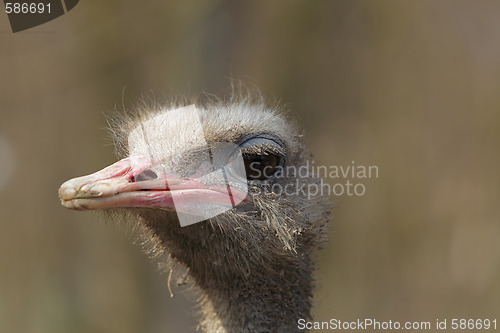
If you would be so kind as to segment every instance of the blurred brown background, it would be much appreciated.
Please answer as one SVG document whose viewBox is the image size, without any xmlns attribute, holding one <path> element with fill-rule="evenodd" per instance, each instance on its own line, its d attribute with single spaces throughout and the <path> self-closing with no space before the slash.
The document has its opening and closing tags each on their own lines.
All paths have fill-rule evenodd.
<svg viewBox="0 0 500 333">
<path fill-rule="evenodd" d="M 112 332 L 123 333 L 192 332 L 196 324 L 190 302 L 179 289 L 171 300 L 164 277 L 157 274 L 156 267 L 126 235 L 94 214 L 73 212 L 60 207 L 56 189 L 68 178 L 90 173 L 114 161 L 113 149 L 106 138 L 104 113 L 121 107 L 123 94 L 127 106 L 143 95 L 219 93 L 228 89 L 230 77 L 254 82 L 268 97 L 280 99 L 302 123 L 318 165 L 378 165 L 380 178 L 364 182 L 367 190 L 363 197 L 342 197 L 336 206 L 330 243 L 320 255 L 314 311 L 315 320 L 371 318 L 396 321 L 432 321 L 448 318 L 500 318 L 500 1 L 290 1 L 213 1 L 190 2 L 172 1 L 83 1 L 67 14 L 40 27 L 12 35 L 5 13 L 0 15 L 0 332 Z"/>
</svg>

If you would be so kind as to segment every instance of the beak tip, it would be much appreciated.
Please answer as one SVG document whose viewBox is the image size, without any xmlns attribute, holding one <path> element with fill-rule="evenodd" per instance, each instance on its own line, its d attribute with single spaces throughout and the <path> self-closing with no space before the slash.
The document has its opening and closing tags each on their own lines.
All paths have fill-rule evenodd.
<svg viewBox="0 0 500 333">
<path fill-rule="evenodd" d="M 66 187 L 64 183 L 59 189 L 59 198 L 62 200 L 69 200 L 73 199 L 76 195 L 76 191 L 74 188 L 67 186 Z"/>
</svg>

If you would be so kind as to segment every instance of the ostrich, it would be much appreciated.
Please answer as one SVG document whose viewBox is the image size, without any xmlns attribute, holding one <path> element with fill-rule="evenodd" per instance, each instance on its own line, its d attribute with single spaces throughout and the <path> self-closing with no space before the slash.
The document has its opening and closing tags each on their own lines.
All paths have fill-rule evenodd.
<svg viewBox="0 0 500 333">
<path fill-rule="evenodd" d="M 326 196 L 307 192 L 309 186 L 319 186 L 321 179 L 312 173 L 306 160 L 310 158 L 297 127 L 280 109 L 268 107 L 264 102 L 242 98 L 228 101 L 217 100 L 201 105 L 186 107 L 178 105 L 157 109 L 145 107 L 112 121 L 114 140 L 120 160 L 96 173 L 69 180 L 60 187 L 59 194 L 62 205 L 72 210 L 101 210 L 124 213 L 123 219 L 133 219 L 144 231 L 143 236 L 156 256 L 164 256 L 172 275 L 172 268 L 193 285 L 198 293 L 201 319 L 198 329 L 208 332 L 299 332 L 298 319 L 309 320 L 313 285 L 313 253 L 325 240 L 330 203 Z M 243 175 L 233 177 L 229 187 L 227 177 L 202 177 L 210 171 L 225 169 L 229 162 L 239 158 L 242 163 Z"/>
</svg>

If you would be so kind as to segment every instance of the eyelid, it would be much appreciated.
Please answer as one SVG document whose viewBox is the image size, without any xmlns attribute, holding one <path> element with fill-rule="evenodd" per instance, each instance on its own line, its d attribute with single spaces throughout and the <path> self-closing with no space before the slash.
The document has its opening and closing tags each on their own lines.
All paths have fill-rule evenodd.
<svg viewBox="0 0 500 333">
<path fill-rule="evenodd" d="M 265 133 L 251 133 L 253 134 L 246 135 L 240 138 L 237 143 L 240 146 L 245 146 L 247 142 L 256 140 L 257 141 L 269 141 L 281 147 L 284 147 L 282 140 L 278 137 L 271 134 Z"/>
<path fill-rule="evenodd" d="M 273 154 L 277 155 L 281 157 L 285 157 L 285 150 L 281 147 L 277 146 L 274 144 L 262 144 L 260 145 L 251 145 L 247 147 L 241 147 L 241 151 L 243 155 L 262 155 Z"/>
<path fill-rule="evenodd" d="M 278 137 L 265 133 L 255 133 L 243 137 L 237 142 L 243 154 L 262 154 L 271 153 L 279 155 L 285 157 L 287 152 L 283 143 Z"/>
</svg>

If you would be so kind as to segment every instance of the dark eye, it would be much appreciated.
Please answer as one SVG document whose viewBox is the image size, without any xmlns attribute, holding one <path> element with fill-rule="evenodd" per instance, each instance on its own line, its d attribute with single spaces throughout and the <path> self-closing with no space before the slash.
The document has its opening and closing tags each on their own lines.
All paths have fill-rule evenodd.
<svg viewBox="0 0 500 333">
<path fill-rule="evenodd" d="M 250 155 L 243 155 L 243 159 L 247 178 L 249 180 L 258 180 L 263 181 L 268 179 L 274 176 L 278 173 L 282 163 L 281 162 L 282 158 L 280 156 L 273 154 L 252 154 Z"/>
<path fill-rule="evenodd" d="M 241 138 L 238 143 L 243 160 L 247 179 L 249 181 L 267 181 L 282 174 L 285 162 L 286 152 L 285 146 L 279 138 L 269 133 L 254 133 Z"/>
</svg>

